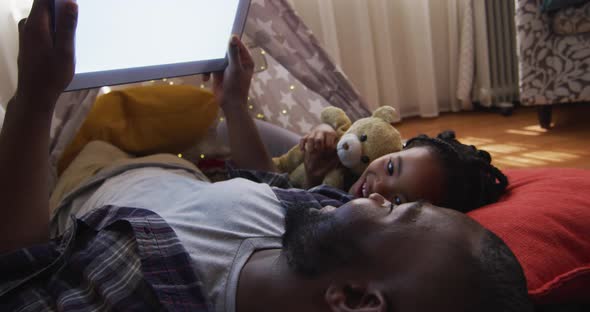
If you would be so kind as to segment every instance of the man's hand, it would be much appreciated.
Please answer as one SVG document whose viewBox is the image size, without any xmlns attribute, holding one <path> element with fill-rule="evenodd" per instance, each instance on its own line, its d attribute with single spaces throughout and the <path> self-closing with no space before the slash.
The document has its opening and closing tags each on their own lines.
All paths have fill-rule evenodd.
<svg viewBox="0 0 590 312">
<path fill-rule="evenodd" d="M 0 197 L 4 201 L 0 207 L 0 254 L 20 248 L 46 242 L 49 238 L 49 136 L 53 112 L 57 99 L 71 81 L 74 73 L 74 37 L 78 12 L 77 5 L 72 0 L 66 1 L 56 23 L 55 41 L 51 25 L 51 0 L 35 0 L 29 18 L 19 23 L 20 41 L 20 48 L 18 60 L 18 86 L 16 96 L 8 106 L 4 124 L 0 134 Z"/>
<path fill-rule="evenodd" d="M 25 103 L 37 103 L 37 107 L 32 108 L 41 111 L 52 110 L 59 96 L 72 81 L 75 70 L 75 32 L 77 24 L 78 8 L 77 4 L 72 0 L 66 1 L 58 15 L 60 17 L 56 21 L 55 41 L 51 23 L 51 0 L 35 0 L 30 15 L 19 23 L 19 39 L 20 47 L 18 59 L 18 80 L 17 101 L 21 106 Z"/>
<path fill-rule="evenodd" d="M 247 48 L 236 35 L 232 36 L 228 53 L 229 59 L 229 66 L 222 72 L 213 73 L 213 91 L 220 106 L 224 109 L 244 108 L 247 102 L 251 82 L 254 72 L 254 62 L 250 53 Z M 210 78 L 210 74 L 205 74 L 203 78 L 207 82 Z"/>
</svg>

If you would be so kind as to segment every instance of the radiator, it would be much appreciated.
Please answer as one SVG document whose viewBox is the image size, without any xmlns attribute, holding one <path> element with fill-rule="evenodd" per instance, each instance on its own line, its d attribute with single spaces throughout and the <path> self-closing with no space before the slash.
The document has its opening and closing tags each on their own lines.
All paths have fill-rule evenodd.
<svg viewBox="0 0 590 312">
<path fill-rule="evenodd" d="M 515 0 L 476 0 L 476 18 L 476 39 L 477 45 L 476 49 L 477 59 L 476 100 L 485 106 L 512 107 L 519 99 L 519 80 L 515 22 Z"/>
</svg>

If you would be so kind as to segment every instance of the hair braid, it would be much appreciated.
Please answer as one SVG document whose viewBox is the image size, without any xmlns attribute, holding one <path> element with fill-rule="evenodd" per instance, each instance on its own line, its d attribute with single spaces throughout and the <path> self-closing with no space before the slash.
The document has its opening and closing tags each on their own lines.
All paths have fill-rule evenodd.
<svg viewBox="0 0 590 312">
<path fill-rule="evenodd" d="M 504 192 L 508 184 L 508 179 L 500 170 L 491 164 L 492 160 L 491 155 L 483 150 L 479 150 L 474 146 L 464 145 L 457 140 L 454 131 L 445 131 L 434 138 L 423 135 L 418 136 L 408 141 L 405 148 L 422 147 L 427 147 L 434 151 L 443 165 L 446 176 L 446 198 L 442 205 L 462 212 L 466 212 L 497 201 Z"/>
</svg>

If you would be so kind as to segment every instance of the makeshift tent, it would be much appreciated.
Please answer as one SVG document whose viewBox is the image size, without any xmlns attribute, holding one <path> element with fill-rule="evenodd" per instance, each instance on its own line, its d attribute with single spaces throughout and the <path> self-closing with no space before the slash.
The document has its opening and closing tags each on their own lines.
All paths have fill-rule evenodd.
<svg viewBox="0 0 590 312">
<path fill-rule="evenodd" d="M 255 57 L 257 69 L 250 92 L 250 106 L 253 117 L 261 119 L 298 133 L 306 133 L 315 125 L 319 123 L 319 115 L 323 108 L 330 105 L 342 108 L 353 120 L 370 115 L 363 100 L 346 77 L 330 58 L 310 30 L 292 8 L 287 0 L 253 0 L 250 9 L 245 32 L 245 40 Z M 75 135 L 85 118 L 96 98 L 103 91 L 96 89 L 64 94 L 58 102 L 51 134 L 51 164 L 55 165 L 63 151 Z M 192 77 L 172 78 L 165 81 L 149 82 L 143 84 L 172 83 L 177 84 L 190 84 L 203 87 L 207 87 L 198 76 Z"/>
</svg>

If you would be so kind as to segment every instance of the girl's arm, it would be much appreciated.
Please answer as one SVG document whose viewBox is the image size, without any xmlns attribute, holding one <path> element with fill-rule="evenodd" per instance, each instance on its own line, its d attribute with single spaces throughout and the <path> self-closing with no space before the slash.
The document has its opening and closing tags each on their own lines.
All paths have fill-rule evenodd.
<svg viewBox="0 0 590 312">
<path fill-rule="evenodd" d="M 277 171 L 268 152 L 263 143 L 253 119 L 249 116 L 247 105 L 249 89 L 254 70 L 254 62 L 247 48 L 237 37 L 233 35 L 229 49 L 229 64 L 224 72 L 214 73 L 214 93 L 226 117 L 232 158 L 237 168 L 271 172 Z M 209 80 L 206 75 L 205 80 Z"/>
</svg>

